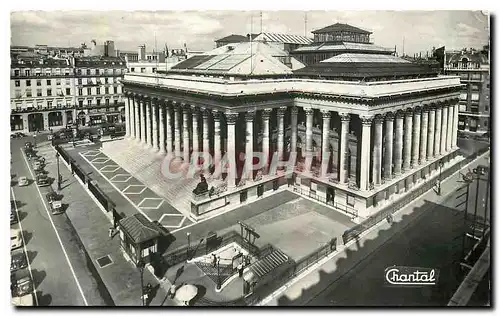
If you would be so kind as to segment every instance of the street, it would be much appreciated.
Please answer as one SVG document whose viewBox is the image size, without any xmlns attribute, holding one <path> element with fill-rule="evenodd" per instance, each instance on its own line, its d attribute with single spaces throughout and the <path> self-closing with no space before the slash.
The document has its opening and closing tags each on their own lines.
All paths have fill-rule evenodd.
<svg viewBox="0 0 500 316">
<path fill-rule="evenodd" d="M 457 197 L 463 192 L 459 190 L 449 194 L 443 204 L 439 205 L 428 201 L 422 208 L 429 208 L 405 229 L 397 233 L 378 249 L 360 262 L 352 269 L 327 287 L 320 295 L 311 298 L 307 305 L 312 306 L 439 306 L 445 306 L 459 285 L 463 277 L 459 264 L 462 253 L 462 246 L 464 227 L 463 207 L 459 210 L 455 209 Z M 384 270 L 391 265 L 419 267 L 436 268 L 440 270 L 438 284 L 432 287 L 390 287 L 384 284 Z M 478 164 L 487 164 L 487 159 L 483 158 L 472 164 L 471 169 Z M 471 186 L 471 195 L 475 195 L 476 186 Z"/>
<path fill-rule="evenodd" d="M 40 195 L 44 195 L 48 192 L 50 187 L 43 187 L 38 189 L 33 180 L 33 175 L 28 168 L 21 149 L 27 141 L 33 142 L 33 138 L 28 137 L 11 141 L 12 160 L 10 173 L 16 177 L 12 180 L 16 182 L 11 191 L 12 197 L 16 202 L 18 209 L 20 222 L 31 267 L 39 306 L 46 306 L 50 305 L 69 306 L 102 305 L 102 300 L 97 293 L 95 280 L 87 267 L 87 262 L 84 252 L 72 227 L 65 215 L 49 215 L 50 209 Z M 18 187 L 16 179 L 25 175 L 31 182 L 27 187 Z M 57 175 L 49 174 L 49 177 L 57 178 Z M 52 187 L 57 187 L 55 182 Z"/>
</svg>

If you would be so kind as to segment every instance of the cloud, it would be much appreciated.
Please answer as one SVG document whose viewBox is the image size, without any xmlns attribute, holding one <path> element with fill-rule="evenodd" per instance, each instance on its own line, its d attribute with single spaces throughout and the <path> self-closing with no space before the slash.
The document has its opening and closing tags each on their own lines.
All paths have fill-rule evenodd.
<svg viewBox="0 0 500 316">
<path fill-rule="evenodd" d="M 457 35 L 460 36 L 471 36 L 471 37 L 477 34 L 478 33 L 480 33 L 479 29 L 472 27 L 464 23 L 458 23 L 456 29 L 457 27 Z"/>
</svg>

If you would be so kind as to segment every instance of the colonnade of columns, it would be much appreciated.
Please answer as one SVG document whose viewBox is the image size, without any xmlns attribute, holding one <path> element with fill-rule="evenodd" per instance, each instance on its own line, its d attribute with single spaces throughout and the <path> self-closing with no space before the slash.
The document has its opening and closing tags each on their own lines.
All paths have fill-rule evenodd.
<svg viewBox="0 0 500 316">
<path fill-rule="evenodd" d="M 361 135 L 358 139 L 361 155 L 359 159 L 359 189 L 365 191 L 386 181 L 409 171 L 430 160 L 440 157 L 456 148 L 458 121 L 458 102 L 454 103 L 441 103 L 378 115 L 359 116 L 361 124 Z M 126 99 L 127 136 L 161 154 L 172 153 L 185 161 L 189 161 L 191 151 L 211 153 L 210 140 L 213 139 L 214 164 L 220 163 L 221 157 L 221 116 L 224 115 L 227 126 L 227 144 L 226 153 L 231 166 L 235 166 L 236 133 L 235 129 L 238 113 L 230 112 L 211 111 L 213 119 L 213 127 L 209 133 L 210 110 L 177 102 L 129 94 Z M 348 135 L 353 114 L 345 113 L 338 113 L 341 121 L 340 134 L 338 183 L 347 185 L 349 172 L 348 164 Z M 285 133 L 284 118 L 287 107 L 281 107 L 276 110 L 277 132 L 277 155 L 281 160 L 285 152 Z M 263 109 L 261 113 L 262 121 L 262 152 L 265 159 L 270 157 L 270 116 L 273 109 Z M 253 152 L 254 127 L 255 113 L 248 111 L 245 115 L 245 150 L 247 154 Z M 305 140 L 305 152 L 313 152 L 313 108 L 304 108 L 306 125 Z M 323 127 L 321 148 L 323 158 L 329 149 L 329 138 L 331 111 L 322 110 Z M 290 110 L 291 122 L 290 152 L 297 152 L 297 121 L 298 109 L 294 107 Z M 229 176 L 228 187 L 235 187 L 235 176 Z M 175 135 L 172 139 L 172 128 Z"/>
</svg>

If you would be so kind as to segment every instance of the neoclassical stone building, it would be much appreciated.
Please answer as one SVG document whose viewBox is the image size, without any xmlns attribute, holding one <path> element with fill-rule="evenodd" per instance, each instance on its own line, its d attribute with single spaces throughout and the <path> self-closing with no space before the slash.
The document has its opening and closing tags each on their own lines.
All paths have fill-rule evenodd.
<svg viewBox="0 0 500 316">
<path fill-rule="evenodd" d="M 435 71 L 392 56 L 363 54 L 341 54 L 315 65 L 304 67 L 296 60 L 280 64 L 280 59 L 266 54 L 264 48 L 234 55 L 234 46 L 223 53 L 214 54 L 210 52 L 189 59 L 163 74 L 127 74 L 123 81 L 126 100 L 127 141 L 141 142 L 151 150 L 162 155 L 170 153 L 187 161 L 193 152 L 209 152 L 217 162 L 224 154 L 237 163 L 237 174 L 226 176 L 228 190 L 220 196 L 192 200 L 192 212 L 196 216 L 227 205 L 250 201 L 264 195 L 268 191 L 288 183 L 282 177 L 287 174 L 293 175 L 288 184 L 301 194 L 355 217 L 367 217 L 384 205 L 391 203 L 425 181 L 437 176 L 440 162 L 447 168 L 456 161 L 457 153 L 458 104 L 461 86 L 459 77 L 438 77 Z M 290 153 L 297 152 L 297 166 L 262 177 L 255 174 L 244 181 L 241 173 L 244 162 L 238 159 L 240 153 L 255 152 L 263 152 L 268 157 L 275 155 L 286 161 Z M 307 153 L 313 153 L 311 169 L 303 169 Z M 240 43 L 247 46 L 252 43 Z"/>
</svg>

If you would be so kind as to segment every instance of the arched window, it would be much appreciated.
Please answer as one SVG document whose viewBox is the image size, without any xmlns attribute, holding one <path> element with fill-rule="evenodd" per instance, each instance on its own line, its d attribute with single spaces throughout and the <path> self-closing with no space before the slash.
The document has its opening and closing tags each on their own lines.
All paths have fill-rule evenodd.
<svg viewBox="0 0 500 316">
<path fill-rule="evenodd" d="M 464 57 L 464 59 L 463 57 L 461 61 L 462 65 L 462 68 L 467 68 L 468 63 L 468 59 Z"/>
</svg>

